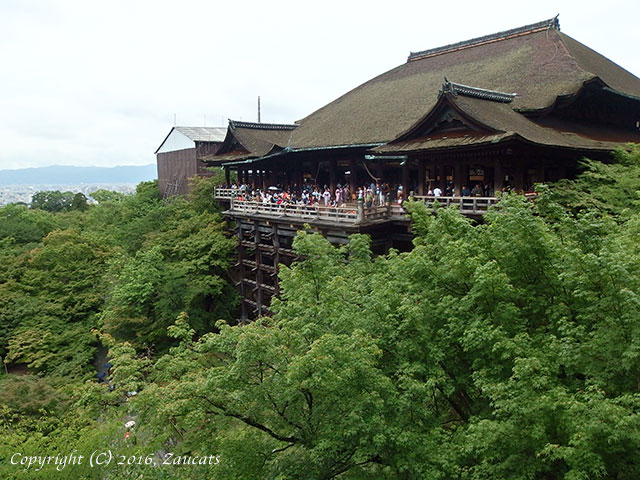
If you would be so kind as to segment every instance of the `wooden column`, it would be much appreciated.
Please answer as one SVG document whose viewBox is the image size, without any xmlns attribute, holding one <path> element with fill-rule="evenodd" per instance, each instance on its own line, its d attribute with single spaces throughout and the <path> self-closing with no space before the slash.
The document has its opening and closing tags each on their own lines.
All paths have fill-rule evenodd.
<svg viewBox="0 0 640 480">
<path fill-rule="evenodd" d="M 435 164 L 435 160 L 433 163 L 432 170 L 432 175 L 433 181 L 432 190 L 436 189 L 435 188 L 440 186 L 440 181 L 438 177 L 440 176 L 441 167 L 440 166 Z"/>
<path fill-rule="evenodd" d="M 403 161 L 404 163 L 402 166 L 402 178 L 403 194 L 403 198 L 407 200 L 409 193 L 409 160 L 407 159 Z"/>
<path fill-rule="evenodd" d="M 331 159 L 329 163 L 329 189 L 332 196 L 333 196 L 336 189 L 336 181 L 337 163 L 335 159 Z"/>
<path fill-rule="evenodd" d="M 279 282 L 277 275 L 279 270 L 280 256 L 280 240 L 277 229 L 277 225 L 272 225 L 272 240 L 274 248 L 274 266 L 275 270 L 274 274 L 275 286 L 275 295 L 278 296 L 280 295 Z"/>
<path fill-rule="evenodd" d="M 356 164 L 355 159 L 351 158 L 350 160 L 349 158 L 349 169 L 350 173 L 349 177 L 350 191 L 353 194 L 357 192 L 356 178 L 357 174 L 356 169 Z"/>
<path fill-rule="evenodd" d="M 454 196 L 458 196 L 461 195 L 462 188 L 463 182 L 463 167 L 461 161 L 457 161 L 454 167 Z"/>
<path fill-rule="evenodd" d="M 245 277 L 244 254 L 244 247 L 242 244 L 242 221 L 237 221 L 238 252 L 239 282 L 241 302 L 241 321 L 244 323 L 247 319 L 247 315 L 245 299 L 245 288 L 244 281 Z"/>
<path fill-rule="evenodd" d="M 259 223 L 256 219 L 254 223 L 255 265 L 256 265 L 256 283 L 255 298 L 257 313 L 256 311 L 258 317 L 262 315 L 262 309 L 263 295 L 262 288 L 263 278 L 262 280 L 263 273 L 261 268 L 262 266 L 262 253 L 259 247 L 260 241 Z"/>
<path fill-rule="evenodd" d="M 539 159 L 536 168 L 536 183 L 542 183 L 544 182 L 545 174 L 545 164 L 544 159 Z"/>
<path fill-rule="evenodd" d="M 378 182 L 381 186 L 383 184 L 384 180 L 383 175 L 384 177 L 384 164 L 382 159 L 377 159 L 375 162 L 375 168 L 376 176 L 379 178 Z"/>
<path fill-rule="evenodd" d="M 225 175 L 225 183 L 228 187 L 230 184 L 230 171 L 229 167 L 224 167 Z"/>
<path fill-rule="evenodd" d="M 425 160 L 423 159 L 418 159 L 418 190 L 417 194 L 421 196 L 425 194 Z"/>
<path fill-rule="evenodd" d="M 300 163 L 296 163 L 297 167 L 297 177 L 296 181 L 298 185 L 300 192 L 302 192 L 302 190 L 304 183 L 304 175 L 305 171 L 304 170 L 304 166 L 302 162 L 298 162 Z"/>
<path fill-rule="evenodd" d="M 497 157 L 494 164 L 494 195 L 498 194 L 504 186 L 504 172 L 502 166 L 501 160 Z"/>
<path fill-rule="evenodd" d="M 300 188 L 300 184 L 299 180 L 301 175 L 300 170 L 300 166 L 298 162 L 291 162 L 293 163 L 291 169 L 291 175 L 290 186 L 292 191 L 294 185 L 298 188 Z"/>
<path fill-rule="evenodd" d="M 514 179 L 513 186 L 516 191 L 520 193 L 523 189 L 524 185 L 525 165 L 519 158 L 518 163 L 513 170 L 514 170 Z"/>
</svg>

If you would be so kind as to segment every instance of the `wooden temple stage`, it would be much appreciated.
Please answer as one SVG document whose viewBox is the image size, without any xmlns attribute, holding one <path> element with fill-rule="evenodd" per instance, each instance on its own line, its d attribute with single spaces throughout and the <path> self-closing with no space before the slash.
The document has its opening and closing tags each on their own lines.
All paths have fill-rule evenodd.
<svg viewBox="0 0 640 480">
<path fill-rule="evenodd" d="M 409 218 L 402 206 L 395 203 L 367 208 L 362 200 L 344 207 L 332 207 L 267 203 L 245 200 L 236 200 L 239 190 L 227 188 L 215 188 L 214 199 L 226 208 L 224 215 L 234 226 L 237 239 L 237 262 L 235 266 L 235 280 L 242 299 L 241 319 L 245 322 L 270 313 L 269 307 L 272 297 L 279 295 L 278 274 L 279 265 L 283 264 L 288 266 L 299 258 L 292 248 L 292 242 L 298 231 L 307 228 L 321 234 L 335 245 L 347 244 L 349 235 L 356 233 L 369 234 L 372 240 L 372 251 L 382 253 L 393 247 L 402 250 L 410 249 L 412 237 Z M 499 200 L 494 197 L 438 197 L 416 196 L 412 198 L 431 206 L 436 202 L 444 208 L 455 204 L 465 216 L 480 217 Z"/>
</svg>

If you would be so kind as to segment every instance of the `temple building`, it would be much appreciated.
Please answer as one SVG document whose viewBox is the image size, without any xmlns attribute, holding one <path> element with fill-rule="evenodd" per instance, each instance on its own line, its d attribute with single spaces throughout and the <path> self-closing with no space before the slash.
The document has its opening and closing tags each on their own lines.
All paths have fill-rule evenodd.
<svg viewBox="0 0 640 480">
<path fill-rule="evenodd" d="M 561 32 L 557 18 L 441 47 L 411 53 L 405 63 L 366 82 L 292 125 L 229 122 L 225 138 L 217 152 L 202 159 L 210 165 L 223 166 L 230 181 L 232 172 L 238 183 L 263 191 L 272 188 L 301 190 L 307 185 L 327 186 L 332 195 L 338 185 L 347 186 L 352 195 L 361 185 L 386 185 L 384 189 L 432 202 L 429 192 L 437 187 L 450 194 L 439 198 L 440 203 L 457 205 L 467 214 L 481 215 L 502 189 L 527 193 L 535 183 L 573 177 L 580 157 L 608 161 L 611 151 L 632 142 L 640 143 L 640 79 L 616 64 Z M 351 232 L 370 233 L 374 247 L 383 250 L 390 246 L 407 245 L 411 237 L 408 221 L 396 201 L 365 208 L 361 203 L 334 208 L 275 205 L 254 201 L 231 190 L 220 189 L 215 197 L 227 205 L 226 216 L 236 224 L 239 246 L 239 284 L 244 300 L 243 317 L 248 318 L 268 312 L 269 298 L 279 293 L 276 278 L 278 264 L 292 262 L 291 238 L 306 223 L 335 243 L 343 243 Z M 476 185 L 482 186 L 482 198 L 463 196 L 465 191 Z"/>
<path fill-rule="evenodd" d="M 640 79 L 604 57 L 561 32 L 558 19 L 554 19 L 442 47 L 411 53 L 405 63 L 363 84 L 291 126 L 272 126 L 277 135 L 261 137 L 260 144 L 244 146 L 251 154 L 231 159 L 233 144 L 219 157 L 229 160 L 224 166 L 245 176 L 248 172 L 285 184 L 318 173 L 317 183 L 332 186 L 347 181 L 352 187 L 369 182 L 373 177 L 404 186 L 405 191 L 425 194 L 429 186 L 453 181 L 458 195 L 463 184 L 490 183 L 496 192 L 505 186 L 518 190 L 529 190 L 535 182 L 552 181 L 572 175 L 579 157 L 607 159 L 612 150 L 626 143 L 640 141 Z M 235 132 L 239 141 L 243 124 L 231 122 L 225 144 Z"/>
</svg>

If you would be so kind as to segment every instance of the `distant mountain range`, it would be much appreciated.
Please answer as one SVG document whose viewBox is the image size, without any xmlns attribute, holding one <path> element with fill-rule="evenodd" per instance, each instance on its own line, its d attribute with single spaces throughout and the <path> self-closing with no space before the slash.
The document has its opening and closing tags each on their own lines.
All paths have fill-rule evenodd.
<svg viewBox="0 0 640 480">
<path fill-rule="evenodd" d="M 149 181 L 157 178 L 157 168 L 154 163 L 142 166 L 91 167 L 61 166 L 56 166 L 7 170 L 0 170 L 0 185 L 14 184 L 18 185 L 39 184 L 71 185 L 101 183 L 138 183 L 142 181 Z"/>
</svg>

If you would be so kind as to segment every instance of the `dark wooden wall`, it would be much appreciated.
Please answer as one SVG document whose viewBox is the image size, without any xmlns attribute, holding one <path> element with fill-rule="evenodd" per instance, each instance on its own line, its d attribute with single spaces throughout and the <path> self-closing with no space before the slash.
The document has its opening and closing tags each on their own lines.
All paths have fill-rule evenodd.
<svg viewBox="0 0 640 480">
<path fill-rule="evenodd" d="M 181 194 L 187 193 L 188 185 L 187 179 L 197 174 L 198 170 L 195 148 L 175 151 L 157 154 L 158 180 L 158 184 L 161 196 L 165 195 L 168 185 L 171 193 L 175 193 L 169 184 L 178 182 L 179 187 L 176 193 Z"/>
</svg>

